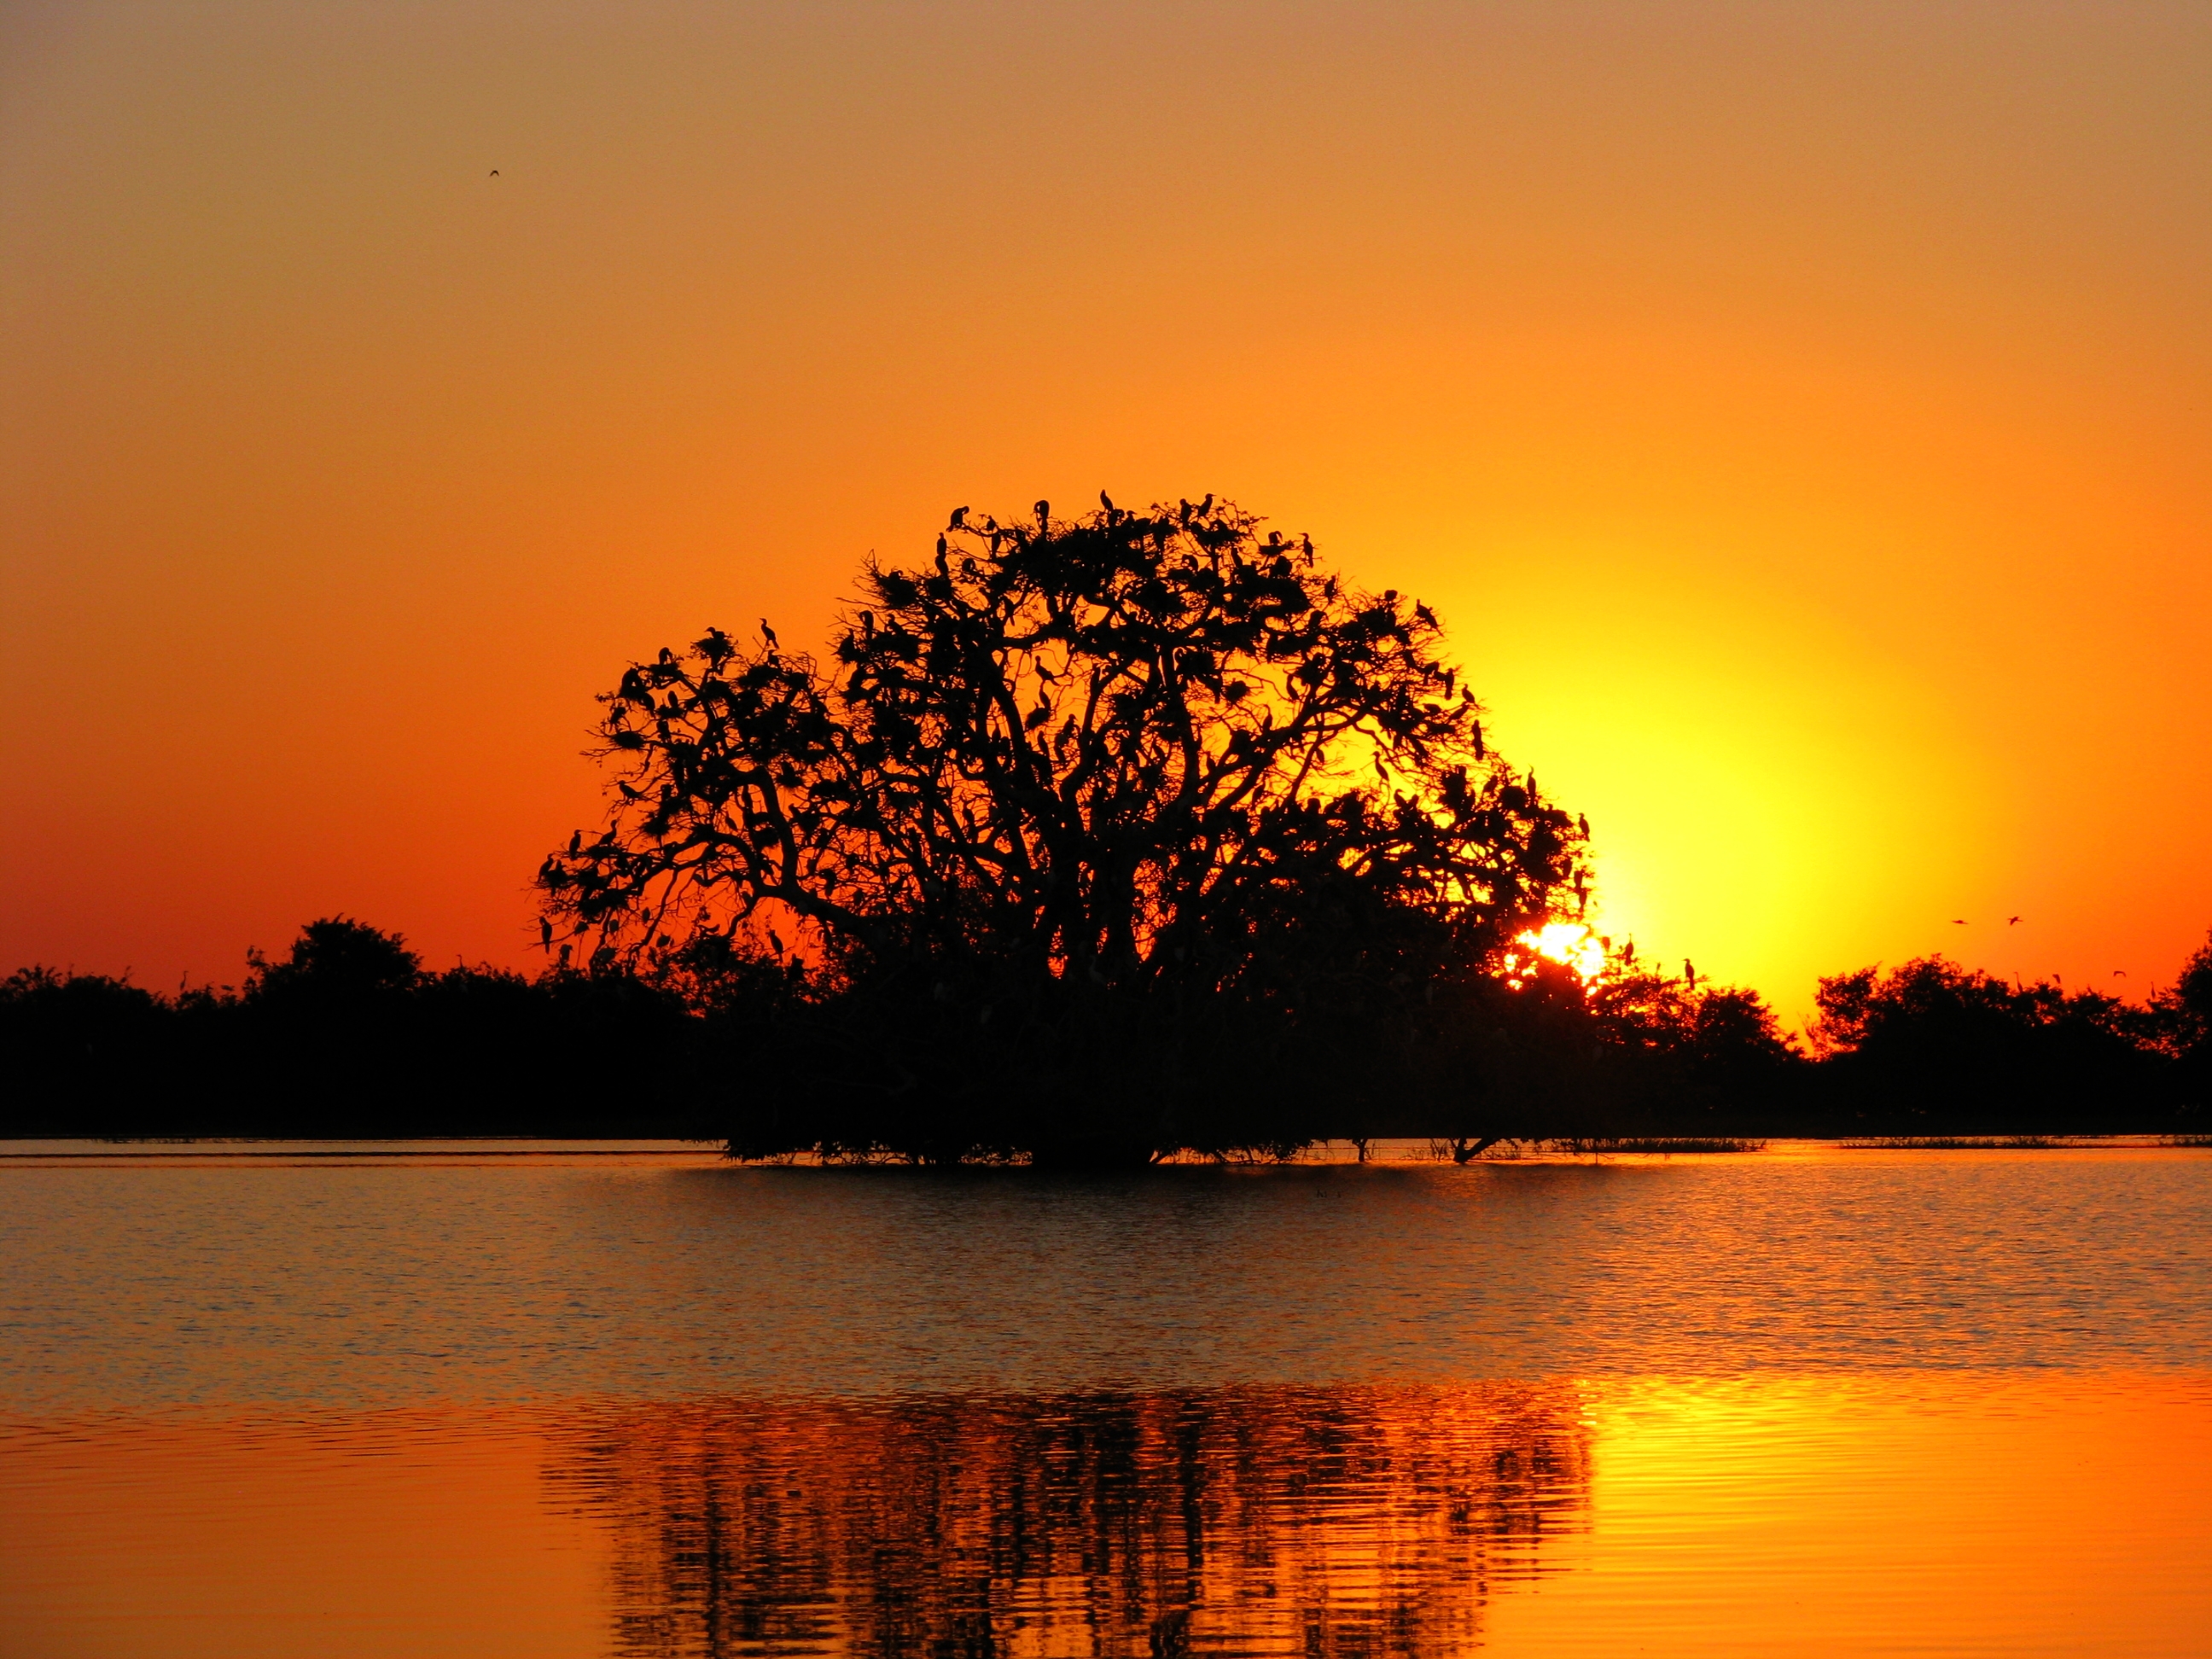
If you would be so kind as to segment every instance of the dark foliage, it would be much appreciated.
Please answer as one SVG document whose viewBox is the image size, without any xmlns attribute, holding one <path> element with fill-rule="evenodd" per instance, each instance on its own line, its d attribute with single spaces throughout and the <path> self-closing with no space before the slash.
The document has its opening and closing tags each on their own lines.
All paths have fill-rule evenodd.
<svg viewBox="0 0 2212 1659">
<path fill-rule="evenodd" d="M 769 630 L 750 649 L 719 630 L 625 672 L 600 731 L 617 787 L 607 826 L 550 857 L 539 874 L 550 915 L 590 959 L 745 987 L 724 995 L 759 1063 L 736 1139 L 748 1152 L 886 1147 L 928 1161 L 1028 1155 L 1047 1162 L 1137 1162 L 1164 1151 L 1295 1146 L 1353 1112 L 1428 1106 L 1452 1046 L 1437 1012 L 1484 996 L 1495 960 L 1516 933 L 1580 902 L 1586 829 L 1492 752 L 1428 608 L 1399 594 L 1350 589 L 1312 553 L 1211 498 L 1174 506 L 1008 525 L 955 514 L 930 563 L 911 570 L 872 564 L 829 663 L 782 651 Z"/>
<path fill-rule="evenodd" d="M 556 970 L 536 980 L 482 967 L 427 973 L 400 937 L 336 916 L 308 923 L 286 957 L 274 962 L 252 952 L 243 988 L 200 989 L 165 999 L 116 980 L 29 968 L 0 983 L 0 1134 L 326 1137 L 454 1134 L 659 1135 L 712 1133 L 725 1117 L 696 1096 L 701 1023 L 675 993 L 618 971 Z"/>
<path fill-rule="evenodd" d="M 839 1005 L 781 963 L 702 948 L 661 961 L 652 981 L 612 966 L 591 974 L 560 966 L 534 979 L 484 968 L 425 973 L 398 937 L 336 917 L 311 924 L 282 962 L 254 958 L 246 987 L 160 997 L 113 979 L 28 968 L 0 982 L 0 1134 L 363 1136 L 503 1133 L 733 1137 L 734 1152 L 761 1157 L 808 1145 L 835 1157 L 948 1157 L 912 1118 L 827 1115 L 790 1082 L 854 1064 L 837 1045 L 890 1040 L 864 1022 L 897 1003 Z M 1559 964 L 1509 951 L 1493 973 L 1431 979 L 1421 996 L 1401 998 L 1336 1064 L 1389 1079 L 1389 1089 L 1329 1091 L 1276 1074 L 1279 1092 L 1212 1120 L 1231 1131 L 1195 1148 L 1231 1157 L 1286 1152 L 1314 1138 L 1433 1137 L 1468 1158 L 1501 1139 L 1605 1143 L 1808 1134 L 1954 1138 L 2203 1130 L 2212 1046 L 2211 945 L 2148 1004 L 2131 1005 L 2048 984 L 2012 987 L 1936 958 L 1825 980 L 1811 1060 L 1796 1050 L 1754 994 L 1644 973 L 1619 960 L 1589 985 Z"/>
<path fill-rule="evenodd" d="M 1821 981 L 1810 1041 L 1820 1060 L 1817 1110 L 1838 1132 L 1906 1136 L 2142 1132 L 2172 1127 L 2179 1102 L 2172 1060 L 2189 1044 L 2174 1015 L 2179 999 L 2172 994 L 2146 1007 L 2049 983 L 2014 985 L 1936 957 L 1910 961 L 1887 973 L 1871 968 Z"/>
</svg>

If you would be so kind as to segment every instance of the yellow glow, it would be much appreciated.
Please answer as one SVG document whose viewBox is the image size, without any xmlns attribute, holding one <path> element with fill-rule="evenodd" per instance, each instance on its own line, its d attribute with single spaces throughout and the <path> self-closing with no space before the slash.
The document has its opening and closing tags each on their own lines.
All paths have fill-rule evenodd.
<svg viewBox="0 0 2212 1659">
<path fill-rule="evenodd" d="M 1517 934 L 1514 942 L 1542 958 L 1569 967 L 1587 983 L 1603 972 L 1606 963 L 1606 950 L 1599 937 L 1586 925 L 1559 921 Z M 1505 960 L 1508 975 L 1515 974 L 1522 964 L 1519 957 L 1509 955 Z"/>
</svg>

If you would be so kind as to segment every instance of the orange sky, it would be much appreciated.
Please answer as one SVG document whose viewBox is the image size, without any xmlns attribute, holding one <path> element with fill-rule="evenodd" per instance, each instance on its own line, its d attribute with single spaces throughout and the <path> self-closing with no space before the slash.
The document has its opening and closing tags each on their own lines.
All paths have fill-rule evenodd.
<svg viewBox="0 0 2212 1659">
<path fill-rule="evenodd" d="M 975 4 L 16 3 L 0 13 L 0 959 L 224 980 L 308 916 L 341 909 L 405 932 L 434 959 L 528 960 L 530 872 L 598 808 L 584 727 L 624 659 L 718 623 L 814 638 L 862 554 L 921 553 L 948 509 L 1225 493 L 1444 615 L 1501 740 L 1597 831 L 1607 927 L 1803 1012 L 1816 974 L 1943 947 L 1972 963 L 2139 990 L 2171 973 L 2212 921 L 2212 9 L 2199 4 Z"/>
</svg>

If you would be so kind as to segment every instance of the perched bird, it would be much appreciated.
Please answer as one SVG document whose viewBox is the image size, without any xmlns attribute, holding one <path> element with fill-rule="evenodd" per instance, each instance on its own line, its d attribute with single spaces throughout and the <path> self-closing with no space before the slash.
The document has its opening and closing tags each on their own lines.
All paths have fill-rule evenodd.
<svg viewBox="0 0 2212 1659">
<path fill-rule="evenodd" d="M 1109 515 L 1115 511 L 1115 505 L 1107 492 L 1102 489 L 1099 494 L 1099 500 L 1103 508 Z"/>
<path fill-rule="evenodd" d="M 1580 835 L 1585 839 L 1589 838 L 1590 832 L 1589 822 L 1586 815 L 1578 815 L 1577 823 Z"/>
<path fill-rule="evenodd" d="M 771 649 L 775 648 L 778 643 L 777 635 L 767 619 L 762 618 L 760 624 L 761 630 L 763 639 Z"/>
<path fill-rule="evenodd" d="M 568 848 L 568 854 L 572 857 L 576 856 L 580 849 L 580 830 L 572 832 L 572 838 Z"/>
<path fill-rule="evenodd" d="M 626 799 L 634 801 L 642 799 L 642 793 L 623 780 L 617 780 L 618 788 Z"/>
<path fill-rule="evenodd" d="M 550 952 L 552 944 L 553 932 L 549 920 L 543 917 L 539 919 L 542 948 Z"/>
<path fill-rule="evenodd" d="M 968 507 L 963 506 L 952 510 L 947 526 L 948 531 L 959 529 L 963 526 L 965 516 L 969 510 Z"/>
<path fill-rule="evenodd" d="M 1049 501 L 1045 500 L 1039 500 L 1035 505 L 1036 517 L 1041 527 L 1048 527 L 1049 510 Z"/>
</svg>

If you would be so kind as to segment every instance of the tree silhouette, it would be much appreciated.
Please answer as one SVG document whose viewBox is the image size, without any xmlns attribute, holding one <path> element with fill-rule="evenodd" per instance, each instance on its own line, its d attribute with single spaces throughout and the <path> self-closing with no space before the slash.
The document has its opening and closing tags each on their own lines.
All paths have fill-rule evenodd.
<svg viewBox="0 0 2212 1659">
<path fill-rule="evenodd" d="M 938 1032 L 1002 1018 L 1000 1036 L 959 1045 L 968 1067 L 981 1048 L 1029 1054 L 1026 1075 L 1060 1085 L 1134 1044 L 1154 1057 L 1237 1009 L 1261 1016 L 1241 1036 L 1213 1028 L 1209 1042 L 1280 1047 L 1291 1025 L 1313 1031 L 1324 999 L 1340 1017 L 1378 987 L 1404 992 L 1435 974 L 1479 970 L 1514 933 L 1582 898 L 1586 829 L 1492 752 L 1431 611 L 1395 591 L 1361 592 L 1248 514 L 1211 497 L 1134 513 L 1104 504 L 1079 520 L 951 520 L 922 568 L 868 563 L 828 662 L 783 650 L 766 624 L 755 647 L 713 629 L 687 649 L 632 665 L 605 697 L 600 754 L 616 773 L 608 823 L 547 859 L 538 875 L 549 917 L 594 961 L 645 961 L 681 951 L 801 961 L 817 984 L 849 992 L 895 985 L 945 1012 L 921 1022 Z M 926 1034 L 909 1022 L 894 1072 L 916 1087 Z"/>
</svg>

